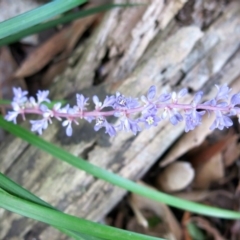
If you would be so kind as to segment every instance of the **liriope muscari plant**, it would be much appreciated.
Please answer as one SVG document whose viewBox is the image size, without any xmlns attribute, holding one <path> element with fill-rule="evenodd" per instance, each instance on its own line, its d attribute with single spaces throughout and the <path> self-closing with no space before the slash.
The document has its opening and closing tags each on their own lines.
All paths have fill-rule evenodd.
<svg viewBox="0 0 240 240">
<path fill-rule="evenodd" d="M 19 114 L 25 120 L 25 115 L 30 114 L 39 115 L 42 119 L 30 120 L 31 126 L 31 130 L 40 134 L 47 129 L 48 125 L 52 123 L 52 119 L 62 121 L 62 126 L 66 128 L 66 132 L 67 136 L 71 136 L 73 132 L 72 128 L 72 124 L 78 124 L 78 120 L 85 120 L 89 122 L 94 122 L 94 128 L 96 132 L 101 128 L 105 128 L 105 132 L 111 136 L 115 136 L 120 131 L 129 131 L 135 134 L 145 128 L 156 126 L 163 120 L 169 120 L 171 124 L 176 125 L 181 121 L 185 121 L 185 131 L 187 132 L 195 128 L 200 125 L 204 114 L 214 114 L 215 118 L 210 128 L 212 130 L 216 128 L 221 130 L 225 127 L 227 128 L 233 125 L 231 116 L 237 115 L 240 123 L 240 108 L 236 105 L 240 105 L 240 93 L 230 94 L 231 90 L 226 84 L 217 87 L 217 92 L 215 98 L 202 103 L 203 91 L 196 92 L 190 104 L 181 103 L 181 99 L 189 92 L 185 88 L 176 93 L 176 92 L 157 95 L 155 86 L 151 86 L 145 96 L 141 96 L 141 98 L 127 97 L 118 92 L 114 95 L 108 96 L 101 102 L 97 96 L 93 96 L 92 100 L 96 108 L 91 110 L 87 108 L 89 99 L 81 94 L 76 94 L 76 105 L 71 106 L 68 103 L 64 108 L 60 102 L 55 103 L 51 109 L 44 102 L 50 103 L 48 96 L 50 91 L 38 91 L 35 97 L 27 97 L 28 93 L 20 88 L 13 88 L 14 97 L 11 103 L 12 110 L 7 113 L 5 119 L 16 124 Z M 111 115 L 119 119 L 116 124 L 111 124 L 108 119 Z"/>
</svg>

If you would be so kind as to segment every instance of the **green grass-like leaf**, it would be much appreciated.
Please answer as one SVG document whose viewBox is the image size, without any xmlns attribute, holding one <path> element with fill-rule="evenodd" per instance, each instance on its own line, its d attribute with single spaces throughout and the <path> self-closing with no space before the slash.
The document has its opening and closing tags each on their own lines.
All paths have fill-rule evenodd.
<svg viewBox="0 0 240 240">
<path fill-rule="evenodd" d="M 11 103 L 11 101 L 2 99 L 0 99 L 0 105 L 10 105 Z"/>
<path fill-rule="evenodd" d="M 24 37 L 31 35 L 56 26 L 60 24 L 62 24 L 70 22 L 79 18 L 81 18 L 98 13 L 109 10 L 113 8 L 120 7 L 127 7 L 140 6 L 140 4 L 108 4 L 84 10 L 74 13 L 69 13 L 59 17 L 59 18 L 43 23 L 35 25 L 35 26 L 27 28 L 27 29 L 17 32 L 16 33 L 9 36 L 5 37 L 2 39 L 0 39 L 0 46 L 6 45 L 17 41 Z"/>
<path fill-rule="evenodd" d="M 67 11 L 86 2 L 86 0 L 56 0 L 39 7 L 32 10 L 0 23 L 0 39 L 11 35 L 40 23 Z"/>
<path fill-rule="evenodd" d="M 129 191 L 140 195 L 169 205 L 174 207 L 203 215 L 229 219 L 240 219 L 240 213 L 228 210 L 212 207 L 178 198 L 155 190 L 149 188 L 133 182 L 120 176 L 110 172 L 106 170 L 96 166 L 82 159 L 77 157 L 58 147 L 44 140 L 18 125 L 15 125 L 6 121 L 0 116 L 0 126 L 4 129 L 28 142 L 33 145 L 41 149 L 55 157 L 63 161 L 68 163 L 77 168 L 83 170 L 88 173 L 96 177 L 106 181 L 112 184 L 120 187 Z"/>
<path fill-rule="evenodd" d="M 187 229 L 189 233 L 194 240 L 205 240 L 206 238 L 206 236 L 201 229 L 200 229 L 193 223 L 191 222 L 187 224 Z"/>
<path fill-rule="evenodd" d="M 86 220 L 82 219 L 66 214 L 60 212 L 50 208 L 39 205 L 12 195 L 0 188 L 0 207 L 27 217 L 49 224 L 56 227 L 82 233 L 85 235 L 91 234 L 87 240 L 116 240 L 159 240 L 159 238 L 152 237 L 131 232 L 99 224 Z M 95 238 L 91 238 L 92 235 Z"/>
<path fill-rule="evenodd" d="M 48 208 L 53 209 L 58 211 L 57 209 L 53 207 L 48 203 L 39 198 L 35 195 L 30 192 L 16 183 L 0 172 L 0 188 L 1 188 L 8 193 L 16 197 L 18 197 L 32 202 Z M 79 240 L 102 240 L 101 238 L 97 238 L 92 236 L 88 236 L 84 234 L 78 232 L 78 233 L 61 228 L 57 227 L 54 228 L 56 228 L 60 231 L 73 238 Z"/>
</svg>

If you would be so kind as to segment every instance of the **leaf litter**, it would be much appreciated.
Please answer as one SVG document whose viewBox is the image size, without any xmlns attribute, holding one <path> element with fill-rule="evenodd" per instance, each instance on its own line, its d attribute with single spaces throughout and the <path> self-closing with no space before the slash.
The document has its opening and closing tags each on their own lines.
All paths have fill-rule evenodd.
<svg viewBox="0 0 240 240">
<path fill-rule="evenodd" d="M 192 132 L 185 134 L 173 145 L 169 151 L 144 177 L 144 181 L 148 183 L 149 187 L 153 187 L 178 197 L 216 207 L 239 211 L 240 207 L 240 187 L 239 132 L 237 119 L 234 119 L 234 127 L 225 131 L 215 131 L 211 133 L 207 131 L 205 126 L 199 130 L 197 135 Z M 120 205 L 111 213 L 106 218 L 111 225 L 116 226 L 113 219 L 121 215 L 121 226 L 126 229 L 133 231 L 169 239 L 198 240 L 212 239 L 217 240 L 238 239 L 240 230 L 240 224 L 238 220 L 234 221 L 229 221 L 211 217 L 205 217 L 187 212 L 183 212 L 133 194 L 122 200 L 121 207 Z M 153 218 L 155 223 L 154 228 L 150 223 Z M 205 120 L 202 124 L 205 125 Z"/>
</svg>

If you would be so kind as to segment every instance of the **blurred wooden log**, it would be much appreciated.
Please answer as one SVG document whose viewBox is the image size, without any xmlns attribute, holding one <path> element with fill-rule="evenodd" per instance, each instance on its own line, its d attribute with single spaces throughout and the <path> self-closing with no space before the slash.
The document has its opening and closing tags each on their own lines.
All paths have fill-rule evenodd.
<svg viewBox="0 0 240 240">
<path fill-rule="evenodd" d="M 240 76 L 240 40 L 240 3 L 236 1 L 222 8 L 217 6 L 212 10 L 213 14 L 209 17 L 207 22 L 192 20 L 185 26 L 181 19 L 187 16 L 186 9 L 191 6 L 203 6 L 198 2 L 211 2 L 198 0 L 187 3 L 183 0 L 173 1 L 166 1 L 152 0 L 149 5 L 137 8 L 125 9 L 116 9 L 106 14 L 104 20 L 90 38 L 85 49 L 74 66 L 70 65 L 62 75 L 56 78 L 51 90 L 53 99 L 61 99 L 67 97 L 72 101 L 71 97 L 76 91 L 80 91 L 87 95 L 113 93 L 117 90 L 127 95 L 138 97 L 146 92 L 150 85 L 155 84 L 160 92 L 167 90 L 177 90 L 183 86 L 195 91 L 203 89 L 209 97 L 214 93 L 213 84 L 230 84 Z M 38 196 L 67 213 L 99 222 L 119 201 L 127 192 L 93 177 L 62 162 L 16 138 L 9 136 L 1 146 L 0 167 L 1 171 Z M 126 133 L 121 133 L 116 137 L 111 139 L 101 132 L 95 133 L 89 123 L 82 123 L 75 129 L 73 138 L 67 138 L 60 124 L 55 123 L 44 133 L 43 138 L 65 149 L 75 155 L 82 157 L 94 164 L 133 180 L 139 180 L 183 132 L 184 128 L 183 123 L 176 128 L 164 122 L 155 128 L 141 132 L 136 136 Z M 56 230 L 45 225 L 5 211 L 1 210 L 0 239 L 68 239 Z M 104 79 L 105 83 L 92 88 L 93 81 L 100 81 Z M 198 7 L 188 15 L 192 16 L 202 10 Z M 108 58 L 108 63 L 102 62 L 103 58 Z M 236 85 L 236 91 L 240 91 L 240 86 Z M 95 78 L 98 71 L 98 79 Z"/>
</svg>

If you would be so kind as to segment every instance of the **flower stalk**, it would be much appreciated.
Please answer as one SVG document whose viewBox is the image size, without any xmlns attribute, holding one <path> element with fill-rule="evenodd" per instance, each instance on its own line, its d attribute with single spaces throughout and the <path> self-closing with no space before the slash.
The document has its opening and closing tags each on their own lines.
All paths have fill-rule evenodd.
<svg viewBox="0 0 240 240">
<path fill-rule="evenodd" d="M 36 98 L 32 97 L 27 98 L 28 92 L 18 88 L 13 88 L 14 97 L 11 104 L 12 110 L 7 113 L 5 120 L 17 123 L 17 118 L 20 114 L 25 121 L 25 115 L 30 114 L 40 115 L 43 118 L 36 120 L 30 120 L 31 126 L 31 130 L 40 134 L 52 123 L 52 118 L 62 122 L 62 126 L 66 128 L 66 134 L 70 137 L 73 133 L 72 124 L 78 124 L 78 121 L 82 119 L 90 122 L 94 122 L 94 130 L 97 131 L 101 128 L 105 128 L 105 132 L 111 136 L 115 136 L 118 131 L 129 131 L 135 134 L 143 129 L 156 126 L 163 120 L 169 120 L 171 124 L 176 125 L 181 121 L 185 121 L 185 131 L 187 132 L 194 129 L 201 124 L 202 118 L 206 113 L 215 115 L 214 123 L 210 126 L 211 131 L 216 128 L 220 129 L 227 128 L 234 125 L 230 117 L 237 115 L 240 123 L 240 109 L 238 106 L 240 103 L 240 93 L 230 95 L 231 90 L 226 84 L 222 86 L 217 86 L 217 93 L 214 99 L 202 103 L 203 92 L 197 92 L 194 96 L 190 104 L 181 103 L 181 99 L 189 92 L 185 88 L 176 93 L 165 93 L 157 96 L 155 85 L 150 87 L 146 96 L 141 96 L 140 100 L 136 98 L 126 97 L 117 91 L 116 95 L 107 96 L 102 103 L 97 96 L 93 96 L 93 102 L 96 108 L 92 110 L 87 109 L 89 99 L 81 94 L 76 94 L 76 104 L 72 107 L 68 104 L 62 108 L 61 103 L 55 103 L 52 109 L 48 108 L 44 103 L 50 103 L 49 95 L 49 91 L 38 91 Z M 120 119 L 115 125 L 111 124 L 108 119 L 109 115 Z"/>
</svg>

